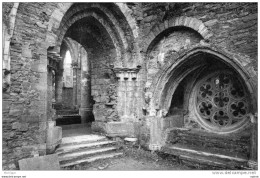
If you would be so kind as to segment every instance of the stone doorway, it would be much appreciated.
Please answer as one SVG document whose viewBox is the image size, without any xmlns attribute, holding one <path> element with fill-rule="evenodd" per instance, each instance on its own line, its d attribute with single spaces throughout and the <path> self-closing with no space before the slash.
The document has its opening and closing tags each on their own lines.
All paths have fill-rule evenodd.
<svg viewBox="0 0 260 178">
<path fill-rule="evenodd" d="M 104 131 L 106 122 L 114 122 L 119 120 L 119 116 L 117 103 L 118 85 L 119 82 L 114 69 L 120 65 L 125 64 L 120 61 L 125 57 L 130 57 L 125 53 L 124 47 L 126 47 L 125 40 L 121 40 L 122 31 L 117 32 L 114 28 L 119 28 L 113 26 L 114 18 L 110 24 L 110 20 L 106 19 L 106 15 L 101 13 L 94 7 L 90 4 L 76 4 L 72 5 L 62 19 L 58 31 L 58 38 L 53 50 L 59 52 L 62 58 L 58 67 L 57 77 L 55 79 L 55 104 L 58 115 L 62 115 L 62 117 L 72 121 L 64 124 L 63 128 L 75 129 L 85 127 L 90 130 L 91 123 L 95 121 L 94 126 L 97 131 Z M 67 52 L 71 54 L 70 72 L 70 76 L 66 75 L 65 60 Z M 56 125 L 60 125 L 58 121 L 59 117 Z M 67 82 L 69 80 L 72 82 Z"/>
<path fill-rule="evenodd" d="M 91 122 L 95 120 L 92 112 L 93 108 L 93 102 L 91 99 L 91 69 L 88 54 L 84 48 L 77 42 L 68 37 L 63 43 L 61 47 L 61 53 L 63 57 L 64 55 L 63 65 L 60 65 L 60 75 L 63 76 L 58 78 L 61 80 L 56 80 L 57 85 L 55 95 L 55 107 L 57 116 L 56 121 L 56 125 L 62 127 L 63 132 L 62 135 L 64 137 L 76 136 L 90 134 L 91 132 Z"/>
</svg>

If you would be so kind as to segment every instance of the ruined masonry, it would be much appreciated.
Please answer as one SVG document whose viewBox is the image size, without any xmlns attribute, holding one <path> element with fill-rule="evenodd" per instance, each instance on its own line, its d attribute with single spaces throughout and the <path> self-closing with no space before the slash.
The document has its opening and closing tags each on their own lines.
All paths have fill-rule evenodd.
<svg viewBox="0 0 260 178">
<path fill-rule="evenodd" d="M 74 153 L 72 149 L 84 146 L 84 142 L 78 141 L 66 145 L 63 133 L 65 127 L 82 128 L 90 129 L 94 132 L 104 134 L 109 137 L 136 138 L 135 142 L 144 148 L 161 152 L 178 157 L 183 163 L 207 169 L 257 169 L 258 162 L 257 153 L 257 88 L 258 84 L 257 71 L 257 3 L 68 3 L 46 2 L 14 3 L 4 2 L 2 10 L 3 19 L 2 46 L 3 51 L 2 108 L 2 164 L 2 170 L 19 170 L 19 160 L 57 153 L 63 166 L 75 164 L 68 160 L 79 153 Z M 114 142 L 102 137 L 101 142 L 114 143 L 105 147 L 93 148 L 83 153 L 90 154 L 104 150 L 111 151 L 115 150 Z M 111 155 L 120 155 L 121 153 L 111 152 Z"/>
</svg>

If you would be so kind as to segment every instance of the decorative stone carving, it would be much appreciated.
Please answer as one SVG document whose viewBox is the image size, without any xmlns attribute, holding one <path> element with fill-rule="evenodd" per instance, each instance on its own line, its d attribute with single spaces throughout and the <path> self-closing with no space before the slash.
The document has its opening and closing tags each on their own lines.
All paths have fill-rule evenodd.
<svg viewBox="0 0 260 178">
<path fill-rule="evenodd" d="M 209 75 L 203 79 L 199 82 L 197 84 L 194 90 L 195 94 L 194 97 L 195 103 L 196 113 L 203 126 L 211 130 L 212 129 L 216 131 L 232 131 L 241 127 L 248 119 L 246 116 L 249 111 L 248 101 L 248 95 L 245 88 L 239 78 L 234 74 L 228 71 L 219 71 Z"/>
<path fill-rule="evenodd" d="M 136 67 L 138 68 L 114 68 L 113 70 L 116 74 L 117 78 L 119 82 L 118 89 L 118 103 L 117 107 L 119 112 L 120 120 L 124 122 L 127 121 L 134 121 L 135 119 L 135 117 L 133 113 L 131 113 L 132 108 L 133 109 L 131 104 L 135 98 L 135 88 L 139 80 L 138 77 L 138 73 L 140 69 L 140 67 Z"/>
</svg>

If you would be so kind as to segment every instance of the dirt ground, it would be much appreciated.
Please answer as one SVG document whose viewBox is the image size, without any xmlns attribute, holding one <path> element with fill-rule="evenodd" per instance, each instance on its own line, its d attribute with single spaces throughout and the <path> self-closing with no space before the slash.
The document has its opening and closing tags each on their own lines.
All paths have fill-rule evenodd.
<svg viewBox="0 0 260 178">
<path fill-rule="evenodd" d="M 137 171 L 144 170 L 148 171 L 157 170 L 188 170 L 192 169 L 184 165 L 180 165 L 177 160 L 172 157 L 163 155 L 158 155 L 156 152 L 152 153 L 151 151 L 147 151 L 136 147 L 124 145 L 121 151 L 123 151 L 124 155 L 118 158 L 114 158 L 103 160 L 96 161 L 92 163 L 86 163 L 66 168 L 64 169 L 69 170 L 87 170 L 98 171 L 102 170 L 107 171 L 121 171 L 119 170 L 126 171 Z"/>
</svg>

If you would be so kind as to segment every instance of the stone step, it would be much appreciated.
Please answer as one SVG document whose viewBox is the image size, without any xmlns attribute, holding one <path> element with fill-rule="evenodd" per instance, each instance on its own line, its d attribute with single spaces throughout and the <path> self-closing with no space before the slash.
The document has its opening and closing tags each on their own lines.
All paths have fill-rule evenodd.
<svg viewBox="0 0 260 178">
<path fill-rule="evenodd" d="M 103 136 L 91 134 L 92 135 L 85 135 L 70 137 L 66 137 L 62 138 L 62 142 L 60 146 L 74 145 L 86 143 L 90 143 L 103 140 L 107 140 L 105 136 Z"/>
<path fill-rule="evenodd" d="M 63 164 L 60 164 L 60 167 L 66 167 L 75 165 L 83 163 L 87 163 L 86 162 L 88 163 L 103 159 L 106 159 L 116 157 L 123 155 L 123 153 L 121 152 L 117 152 L 113 153 L 105 154 L 94 156 L 93 156 L 85 158 L 85 157 L 71 162 Z"/>
<path fill-rule="evenodd" d="M 192 154 L 194 155 L 182 155 L 178 158 L 185 164 L 193 166 L 196 164 L 200 164 L 200 166 L 206 166 L 208 169 L 210 164 L 210 166 L 212 166 L 224 169 L 231 169 L 244 168 L 247 166 L 246 162 L 240 164 L 236 164 L 238 163 L 232 161 L 228 161 L 225 159 L 224 159 L 213 157 L 209 159 L 209 157 L 202 155 L 198 155 Z"/>
<path fill-rule="evenodd" d="M 59 155 L 59 159 L 60 163 L 62 161 L 66 161 L 80 158 L 81 157 L 85 157 L 90 156 L 96 154 L 101 154 L 105 152 L 112 151 L 114 151 L 118 149 L 117 147 L 112 146 L 110 147 L 101 148 L 97 148 L 86 150 L 82 150 L 69 153 L 61 154 Z"/>
<path fill-rule="evenodd" d="M 216 153 L 217 152 L 212 153 L 198 148 L 192 148 L 192 146 L 187 146 L 179 144 L 175 144 L 171 145 L 167 145 L 162 148 L 161 151 L 165 153 L 177 156 L 181 159 L 186 160 L 190 162 L 196 162 L 200 164 L 206 164 L 218 167 L 228 167 L 232 168 L 239 167 L 245 167 L 248 161 L 248 159 L 242 156 L 236 156 L 224 154 Z"/>
<path fill-rule="evenodd" d="M 104 146 L 107 145 L 115 144 L 117 142 L 115 141 L 111 141 L 105 140 L 107 141 L 98 141 L 91 143 L 87 143 L 72 145 L 68 145 L 62 146 L 57 149 L 55 153 L 59 155 L 62 154 L 72 152 L 74 152 L 78 150 L 78 151 L 83 149 L 87 149 L 91 148 Z"/>
<path fill-rule="evenodd" d="M 83 128 L 90 130 L 91 130 L 91 124 L 89 123 L 84 123 L 82 124 L 83 123 L 77 124 L 63 125 L 60 126 L 64 132 L 64 130 L 79 129 L 85 129 Z"/>
</svg>

